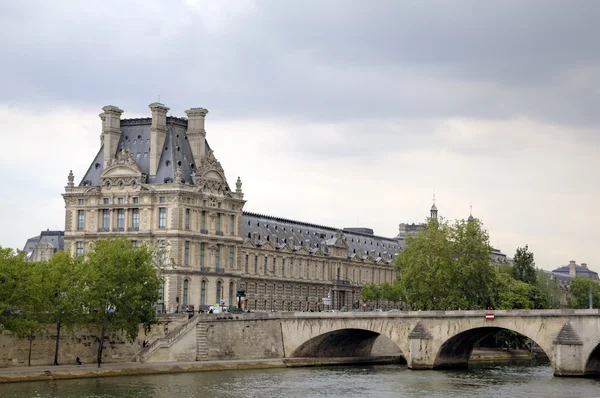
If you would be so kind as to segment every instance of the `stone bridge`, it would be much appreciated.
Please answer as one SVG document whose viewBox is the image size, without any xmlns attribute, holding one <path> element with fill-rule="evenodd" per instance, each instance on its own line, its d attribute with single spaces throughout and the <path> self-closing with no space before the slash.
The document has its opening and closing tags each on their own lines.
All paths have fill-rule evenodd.
<svg viewBox="0 0 600 398">
<path fill-rule="evenodd" d="M 516 332 L 532 340 L 544 350 L 552 364 L 555 376 L 600 376 L 600 310 L 445 311 L 425 311 L 362 313 L 266 313 L 201 315 L 194 318 L 196 324 L 182 344 L 172 343 L 169 354 L 155 355 L 150 360 L 188 360 L 225 359 L 357 357 L 369 356 L 376 339 L 383 336 L 392 341 L 402 353 L 410 369 L 432 369 L 466 367 L 475 344 L 496 331 L 507 330 Z M 494 319 L 486 319 L 486 313 L 494 313 Z M 196 358 L 188 357 L 194 353 Z"/>
</svg>

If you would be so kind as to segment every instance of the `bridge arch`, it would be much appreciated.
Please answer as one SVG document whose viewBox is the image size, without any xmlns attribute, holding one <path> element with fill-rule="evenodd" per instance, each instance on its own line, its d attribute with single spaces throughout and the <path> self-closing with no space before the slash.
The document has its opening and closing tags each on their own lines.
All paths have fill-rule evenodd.
<svg viewBox="0 0 600 398">
<path fill-rule="evenodd" d="M 598 344 L 592 351 L 588 357 L 585 366 L 584 375 L 587 376 L 600 377 L 600 344 Z"/>
<path fill-rule="evenodd" d="M 484 339 L 500 331 L 511 331 L 528 338 L 542 348 L 549 360 L 552 361 L 552 348 L 543 343 L 541 344 L 536 340 L 537 336 L 531 336 L 525 331 L 498 325 L 491 326 L 483 326 L 475 327 L 460 331 L 442 342 L 435 357 L 433 368 L 437 369 L 448 368 L 464 368 L 468 367 L 468 362 L 475 346 Z"/>
<path fill-rule="evenodd" d="M 345 357 L 366 357 L 371 356 L 373 352 L 373 348 L 378 345 L 378 355 L 395 356 L 404 356 L 404 354 L 399 346 L 386 336 L 378 332 L 372 330 L 353 327 L 330 330 L 329 331 L 310 338 L 300 345 L 291 353 L 290 357 L 294 358 Z"/>
</svg>

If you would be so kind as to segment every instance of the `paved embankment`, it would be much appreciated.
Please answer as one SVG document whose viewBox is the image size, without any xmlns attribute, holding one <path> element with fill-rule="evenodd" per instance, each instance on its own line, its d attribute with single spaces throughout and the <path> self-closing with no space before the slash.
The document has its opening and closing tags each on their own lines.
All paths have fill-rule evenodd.
<svg viewBox="0 0 600 398">
<path fill-rule="evenodd" d="M 328 358 L 262 359 L 256 360 L 234 360 L 183 362 L 143 363 L 134 362 L 103 364 L 100 369 L 94 364 L 77 366 L 73 365 L 0 368 L 0 383 L 8 383 L 12 382 L 86 378 L 158 374 L 226 370 L 258 369 L 292 367 L 345 365 L 356 364 L 380 364 L 403 363 L 400 357 L 380 357 Z"/>
<path fill-rule="evenodd" d="M 228 370 L 279 368 L 288 367 L 327 366 L 361 364 L 383 364 L 406 363 L 403 357 L 393 356 L 379 356 L 375 357 L 319 358 L 301 358 L 209 361 L 187 362 L 139 363 L 140 362 L 110 363 L 104 364 L 99 369 L 96 364 L 50 366 L 14 367 L 0 368 L 0 383 L 49 380 L 139 375 Z M 481 350 L 483 351 L 474 351 L 471 361 L 506 361 L 518 359 L 530 359 L 529 352 L 517 351 Z"/>
<path fill-rule="evenodd" d="M 249 369 L 281 368 L 286 366 L 282 359 L 264 359 L 262 360 L 239 360 L 217 361 L 189 362 L 147 363 L 139 363 L 135 362 L 103 364 L 100 369 L 94 364 L 77 366 L 73 365 L 49 366 L 21 367 L 0 368 L 0 383 L 28 381 L 86 378 L 120 376 L 175 373 L 205 371 Z"/>
</svg>

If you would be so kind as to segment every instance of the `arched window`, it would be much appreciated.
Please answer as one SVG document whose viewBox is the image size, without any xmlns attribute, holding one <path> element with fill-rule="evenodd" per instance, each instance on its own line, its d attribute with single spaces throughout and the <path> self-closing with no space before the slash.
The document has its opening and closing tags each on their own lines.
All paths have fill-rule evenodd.
<svg viewBox="0 0 600 398">
<path fill-rule="evenodd" d="M 221 281 L 217 281 L 216 288 L 216 303 L 220 304 L 222 295 L 222 283 Z"/>
<path fill-rule="evenodd" d="M 202 280 L 201 285 L 201 291 L 200 304 L 202 305 L 206 305 L 206 280 Z"/>
<path fill-rule="evenodd" d="M 235 294 L 234 293 L 234 283 L 232 282 L 230 282 L 229 287 L 229 306 L 230 308 L 235 306 L 234 301 Z"/>
<path fill-rule="evenodd" d="M 184 308 L 188 303 L 188 294 L 189 282 L 186 278 L 183 283 L 183 300 L 182 302 Z"/>
</svg>

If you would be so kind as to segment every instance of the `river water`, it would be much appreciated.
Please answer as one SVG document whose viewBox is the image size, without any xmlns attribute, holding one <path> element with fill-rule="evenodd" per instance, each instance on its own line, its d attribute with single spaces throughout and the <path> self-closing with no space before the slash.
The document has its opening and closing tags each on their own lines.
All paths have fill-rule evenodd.
<svg viewBox="0 0 600 398">
<path fill-rule="evenodd" d="M 411 371 L 404 365 L 386 365 L 229 371 L 188 373 L 179 374 L 33 382 L 0 385 L 0 398 L 135 398 L 169 398 L 256 397 L 265 398 L 296 397 L 300 398 L 317 397 L 481 397 L 489 398 L 502 397 L 600 397 L 600 379 L 561 378 L 553 377 L 549 365 L 487 365 L 460 371 Z"/>
</svg>

